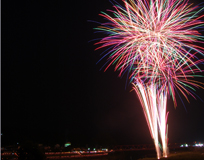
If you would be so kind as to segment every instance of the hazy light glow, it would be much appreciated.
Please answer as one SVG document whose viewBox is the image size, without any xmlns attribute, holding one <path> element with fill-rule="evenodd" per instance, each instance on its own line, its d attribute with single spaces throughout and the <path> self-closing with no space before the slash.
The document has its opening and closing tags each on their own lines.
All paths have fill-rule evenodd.
<svg viewBox="0 0 204 160">
<path fill-rule="evenodd" d="M 71 145 L 70 141 L 69 143 L 68 141 L 67 144 L 66 142 L 64 146 L 67 147 Z"/>
<path fill-rule="evenodd" d="M 194 145 L 197 147 L 203 147 L 204 145 L 201 143 L 197 144 Z"/>
<path fill-rule="evenodd" d="M 102 58 L 108 57 L 108 62 L 103 66 L 106 66 L 105 71 L 112 65 L 115 65 L 115 70 L 119 70 L 119 76 L 122 76 L 124 72 L 127 72 L 129 76 L 129 81 L 133 84 L 133 88 L 137 94 L 141 103 L 148 126 L 152 137 L 154 141 L 158 160 L 160 157 L 160 145 L 163 150 L 163 156 L 167 158 L 168 152 L 168 134 L 167 119 L 168 115 L 167 108 L 167 96 L 171 96 L 175 107 L 178 105 L 175 96 L 178 91 L 188 100 L 187 95 L 191 95 L 195 98 L 194 92 L 196 88 L 201 87 L 202 83 L 192 80 L 196 76 L 195 73 L 203 71 L 198 66 L 199 63 L 203 62 L 203 59 L 198 59 L 197 54 L 203 55 L 203 50 L 204 48 L 198 45 L 203 43 L 203 36 L 196 30 L 203 26 L 203 21 L 200 20 L 204 15 L 198 17 L 198 13 L 203 9 L 188 3 L 188 0 L 122 0 L 124 4 L 123 6 L 118 4 L 114 6 L 115 11 L 109 10 L 110 14 L 102 12 L 100 15 L 108 21 L 101 24 L 102 25 L 95 29 L 108 35 L 95 44 L 100 45 L 97 49 L 108 47 L 105 54 Z M 161 139 L 161 146 L 159 142 L 159 134 Z"/>
</svg>

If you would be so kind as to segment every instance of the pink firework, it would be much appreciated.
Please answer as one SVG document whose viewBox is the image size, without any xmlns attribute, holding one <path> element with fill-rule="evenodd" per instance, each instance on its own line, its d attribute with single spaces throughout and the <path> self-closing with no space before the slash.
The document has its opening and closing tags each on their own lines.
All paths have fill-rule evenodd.
<svg viewBox="0 0 204 160">
<path fill-rule="evenodd" d="M 95 45 L 100 45 L 97 49 L 108 47 L 109 49 L 103 58 L 108 56 L 108 64 L 105 70 L 111 65 L 115 64 L 115 70 L 119 70 L 119 76 L 126 71 L 128 72 L 130 81 L 139 98 L 142 105 L 148 126 L 152 137 L 154 140 L 158 160 L 160 157 L 160 153 L 158 133 L 160 133 L 163 151 L 163 156 L 167 157 L 168 152 L 167 141 L 167 118 L 168 116 L 166 108 L 167 100 L 167 95 L 171 95 L 175 105 L 176 106 L 175 90 L 179 90 L 187 100 L 187 94 L 194 96 L 192 90 L 196 87 L 200 87 L 199 82 L 193 81 L 191 78 L 195 77 L 195 72 L 202 72 L 200 68 L 196 65 L 204 61 L 198 59 L 196 55 L 199 54 L 203 54 L 203 49 L 199 44 L 203 44 L 203 37 L 197 30 L 198 28 L 203 26 L 203 21 L 200 20 L 204 15 L 198 16 L 203 8 L 189 4 L 187 0 L 129 0 L 129 2 L 122 0 L 124 4 L 124 7 L 120 5 L 114 5 L 115 11 L 109 10 L 109 11 L 112 16 L 102 12 L 101 16 L 108 20 L 96 29 L 107 34 L 108 35 Z"/>
</svg>

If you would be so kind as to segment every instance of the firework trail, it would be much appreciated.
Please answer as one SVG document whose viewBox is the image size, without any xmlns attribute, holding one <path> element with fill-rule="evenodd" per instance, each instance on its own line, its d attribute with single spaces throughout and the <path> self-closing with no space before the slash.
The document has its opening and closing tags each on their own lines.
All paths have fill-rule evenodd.
<svg viewBox="0 0 204 160">
<path fill-rule="evenodd" d="M 197 54 L 203 55 L 204 48 L 198 45 L 203 43 L 203 36 L 196 30 L 203 26 L 203 21 L 200 20 L 204 15 L 198 16 L 203 8 L 189 4 L 187 0 L 128 0 L 123 0 L 124 6 L 117 3 L 114 7 L 116 11 L 108 10 L 110 14 L 102 12 L 100 15 L 108 21 L 100 25 L 96 30 L 103 32 L 108 35 L 95 44 L 100 45 L 97 49 L 108 47 L 108 49 L 102 58 L 108 57 L 105 70 L 106 72 L 110 65 L 115 65 L 115 70 L 119 70 L 119 77 L 125 72 L 128 72 L 130 83 L 133 83 L 133 88 L 137 94 L 141 102 L 146 119 L 151 135 L 154 141 L 158 160 L 160 157 L 160 153 L 158 133 L 159 131 L 162 143 L 163 155 L 166 158 L 168 153 L 167 142 L 167 119 L 168 115 L 166 107 L 168 95 L 172 97 L 175 108 L 177 105 L 175 92 L 179 91 L 188 100 L 187 95 L 190 95 L 194 97 L 194 88 L 201 87 L 199 83 L 191 79 L 196 76 L 195 73 L 203 71 L 197 65 L 204 61 L 197 58 Z"/>
</svg>

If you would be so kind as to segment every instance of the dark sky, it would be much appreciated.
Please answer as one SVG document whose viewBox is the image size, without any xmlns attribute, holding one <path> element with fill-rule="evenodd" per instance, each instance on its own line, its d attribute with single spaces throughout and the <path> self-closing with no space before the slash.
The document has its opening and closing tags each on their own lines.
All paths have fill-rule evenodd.
<svg viewBox="0 0 204 160">
<path fill-rule="evenodd" d="M 107 0 L 96 0 L 56 1 L 50 0 L 45 2 L 27 1 L 23 2 L 17 1 L 2 1 L 2 77 L 1 81 L 2 89 L 1 119 L 2 145 L 14 144 L 29 140 L 45 144 L 62 144 L 69 140 L 74 146 L 82 146 L 96 144 L 102 145 L 113 144 L 148 144 L 152 142 L 140 103 L 135 93 L 130 91 L 133 86 L 130 85 L 125 88 L 126 84 L 126 77 L 119 78 L 113 67 L 105 72 L 99 70 L 105 61 L 95 65 L 100 58 L 100 54 L 103 50 L 93 51 L 96 47 L 93 42 L 87 42 L 104 35 L 94 33 L 93 27 L 97 27 L 97 23 L 87 22 L 90 20 L 101 22 L 104 20 L 97 14 L 108 9 L 112 9 L 112 4 Z M 204 142 L 204 103 L 199 100 L 190 99 L 191 103 L 189 104 L 185 101 L 186 110 L 180 101 L 178 101 L 178 106 L 175 110 L 171 99 L 168 102 L 169 117 L 168 121 L 169 137 L 169 142 L 187 142 L 200 141 Z M 204 91 L 200 89 L 196 93 L 204 100 Z"/>
</svg>

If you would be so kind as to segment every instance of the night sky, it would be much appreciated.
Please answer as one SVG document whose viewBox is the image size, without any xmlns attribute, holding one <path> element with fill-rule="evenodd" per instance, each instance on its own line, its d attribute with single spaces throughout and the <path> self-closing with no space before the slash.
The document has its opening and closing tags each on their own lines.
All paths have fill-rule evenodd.
<svg viewBox="0 0 204 160">
<path fill-rule="evenodd" d="M 153 144 L 141 106 L 135 92 L 130 92 L 132 88 L 131 84 L 126 84 L 126 75 L 122 78 L 118 77 L 118 72 L 114 72 L 114 67 L 110 67 L 105 73 L 100 69 L 106 61 L 104 60 L 96 64 L 100 58 L 100 54 L 104 49 L 95 51 L 94 42 L 88 42 L 104 35 L 94 33 L 93 28 L 99 25 L 88 20 L 104 22 L 103 18 L 98 15 L 101 11 L 106 11 L 106 9 L 113 9 L 111 3 L 107 0 L 96 0 L 56 1 L 50 0 L 45 2 L 27 1 L 6 1 L 2 2 L 2 52 L 1 56 L 2 60 L 2 66 L 1 92 L 2 96 L 1 113 L 1 119 L 2 145 L 9 145 L 23 142 L 29 140 L 47 145 L 62 144 L 70 140 L 73 146 L 100 145 L 135 144 Z M 182 97 L 185 104 L 185 108 L 177 96 L 178 102 L 178 106 L 175 110 L 171 99 L 168 100 L 168 111 L 170 111 L 168 120 L 169 138 L 169 143 L 180 142 L 192 142 L 196 141 L 204 142 L 204 102 L 189 97 L 191 103 L 190 104 Z M 204 90 L 198 89 L 196 93 L 204 100 Z"/>
</svg>

